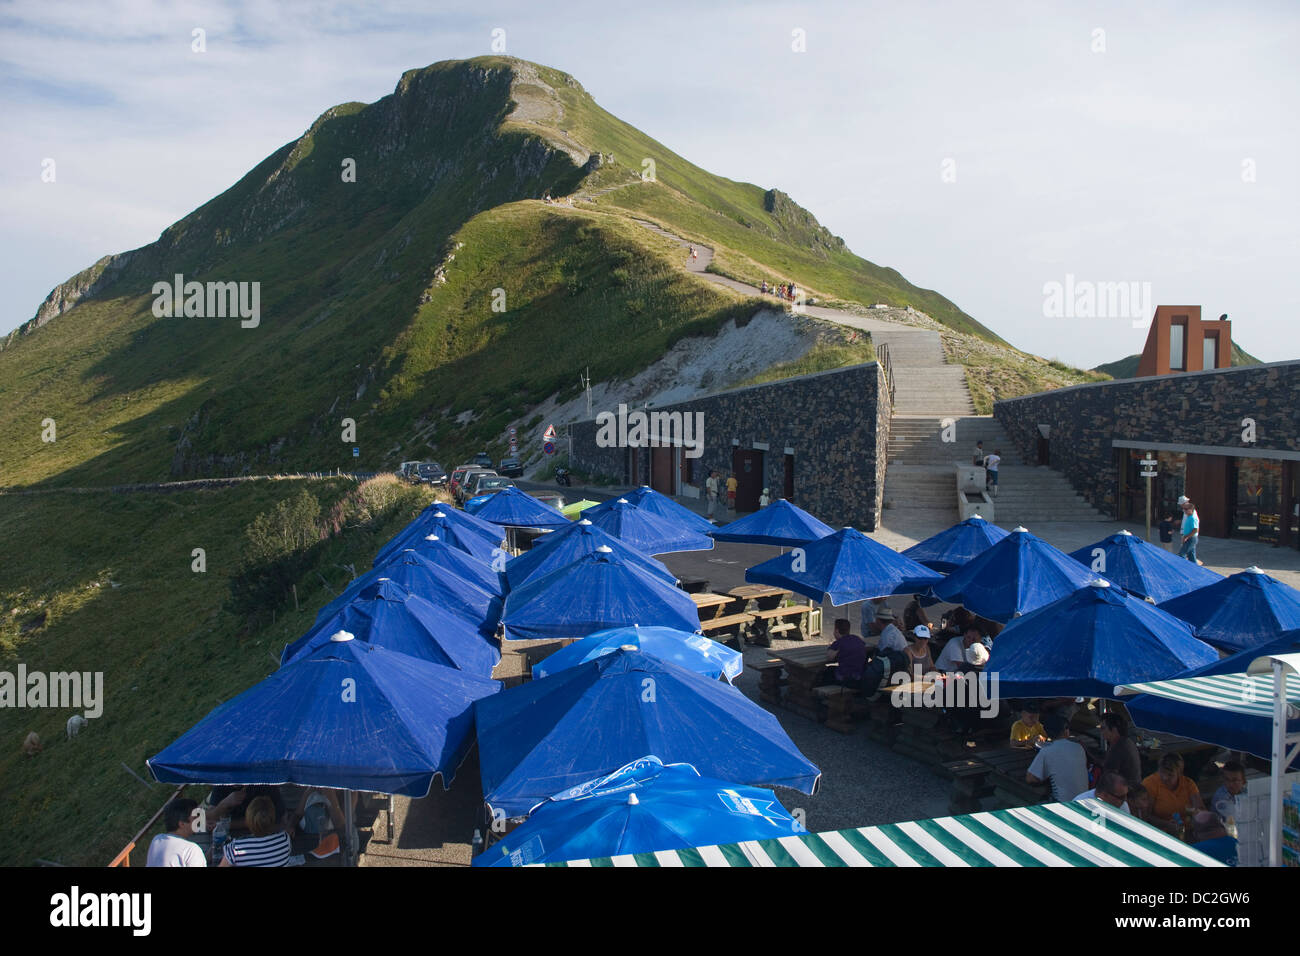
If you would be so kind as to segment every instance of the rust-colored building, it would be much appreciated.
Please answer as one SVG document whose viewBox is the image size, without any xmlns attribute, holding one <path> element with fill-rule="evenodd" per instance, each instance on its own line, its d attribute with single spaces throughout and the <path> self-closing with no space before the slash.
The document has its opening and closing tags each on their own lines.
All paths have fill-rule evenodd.
<svg viewBox="0 0 1300 956">
<path fill-rule="evenodd" d="M 1162 306 L 1157 306 L 1139 362 L 1137 377 L 1144 377 L 1231 367 L 1231 322 L 1227 320 L 1201 320 L 1201 306 Z"/>
</svg>

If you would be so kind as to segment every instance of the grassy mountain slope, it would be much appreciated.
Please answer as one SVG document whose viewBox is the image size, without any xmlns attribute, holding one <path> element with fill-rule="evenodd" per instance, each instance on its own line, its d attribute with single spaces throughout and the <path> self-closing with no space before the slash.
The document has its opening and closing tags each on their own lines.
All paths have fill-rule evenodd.
<svg viewBox="0 0 1300 956">
<path fill-rule="evenodd" d="M 718 248 L 717 268 L 740 275 L 778 272 L 828 296 L 909 303 L 981 334 L 987 333 L 945 300 L 853 255 L 783 194 L 723 179 L 699 169 L 600 109 L 571 77 L 520 61 L 492 57 L 438 64 L 405 74 L 393 94 L 369 105 L 345 104 L 324 113 L 301 138 L 280 148 L 233 186 L 138 250 L 107 258 L 53 291 L 33 321 L 0 350 L 0 485 L 74 485 L 337 466 L 384 467 L 403 459 L 414 421 L 436 432 L 435 443 L 411 451 L 454 459 L 497 437 L 492 429 L 529 401 L 572 383 L 585 365 L 596 375 L 632 371 L 679 335 L 707 332 L 747 308 L 740 297 L 687 278 L 672 247 L 627 219 L 648 216 L 681 235 L 705 237 Z M 236 318 L 155 318 L 153 287 L 180 272 L 187 280 L 260 282 L 261 323 L 244 329 Z M 572 209 L 525 201 L 547 195 L 592 195 L 597 203 Z M 341 438 L 344 418 L 356 419 L 359 461 Z M 640 183 L 641 156 L 655 158 L 657 183 Z M 506 314 L 490 309 L 496 288 L 506 290 Z M 41 441 L 44 420 L 54 419 L 57 441 Z M 355 161 L 355 183 L 341 175 L 348 159 Z M 472 411 L 462 426 L 447 417 Z"/>
</svg>

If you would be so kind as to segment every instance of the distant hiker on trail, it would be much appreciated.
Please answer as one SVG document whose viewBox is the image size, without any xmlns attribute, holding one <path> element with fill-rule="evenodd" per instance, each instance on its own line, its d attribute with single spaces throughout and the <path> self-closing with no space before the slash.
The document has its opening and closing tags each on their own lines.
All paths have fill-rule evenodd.
<svg viewBox="0 0 1300 956">
<path fill-rule="evenodd" d="M 761 293 L 766 294 L 768 291 L 766 280 L 762 280 L 760 289 Z"/>
<path fill-rule="evenodd" d="M 711 471 L 709 476 L 705 483 L 707 504 L 707 515 L 710 519 L 713 517 L 718 498 L 719 490 L 719 477 L 717 471 Z"/>
<path fill-rule="evenodd" d="M 690 256 L 692 260 L 698 259 L 698 250 L 693 246 L 691 246 L 690 251 Z"/>
<path fill-rule="evenodd" d="M 736 506 L 736 497 L 738 485 L 738 481 L 734 473 L 730 473 L 726 481 L 728 510 L 734 511 Z"/>
<path fill-rule="evenodd" d="M 690 259 L 696 259 L 696 251 L 694 245 L 688 245 L 688 255 Z"/>
</svg>

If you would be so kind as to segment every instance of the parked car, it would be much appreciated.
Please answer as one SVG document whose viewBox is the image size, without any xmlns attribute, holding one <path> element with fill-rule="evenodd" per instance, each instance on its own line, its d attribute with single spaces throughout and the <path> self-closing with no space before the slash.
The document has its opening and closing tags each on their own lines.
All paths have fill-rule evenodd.
<svg viewBox="0 0 1300 956">
<path fill-rule="evenodd" d="M 523 474 L 523 468 L 519 457 L 509 457 L 501 459 L 497 469 L 500 474 L 511 477 L 521 477 Z"/>
<path fill-rule="evenodd" d="M 474 457 L 474 463 L 482 467 L 491 469 L 492 465 L 492 460 L 486 451 L 482 451 Z"/>
<path fill-rule="evenodd" d="M 448 477 L 446 472 L 438 462 L 424 462 L 417 465 L 415 470 L 417 482 L 422 484 L 437 485 L 445 485 Z"/>
<path fill-rule="evenodd" d="M 476 475 L 487 472 L 496 473 L 490 469 L 475 466 L 465 470 L 453 494 L 456 503 L 462 505 L 465 499 L 470 496 L 470 489 L 472 480 Z"/>
<path fill-rule="evenodd" d="M 455 500 L 455 498 L 461 483 L 469 470 L 479 467 L 472 464 L 464 464 L 454 469 L 449 476 L 447 488 Z"/>
<path fill-rule="evenodd" d="M 499 491 L 501 487 L 513 485 L 513 482 L 493 470 L 484 470 L 469 475 L 465 481 L 462 501 L 483 494 L 489 487 Z M 500 479 L 496 484 L 488 484 L 493 479 Z"/>
<path fill-rule="evenodd" d="M 563 494 L 551 491 L 537 491 L 528 493 L 540 501 L 558 510 L 562 510 L 565 506 L 567 502 Z"/>
<path fill-rule="evenodd" d="M 418 461 L 406 461 L 401 463 L 396 473 L 400 479 L 408 481 L 414 481 L 414 470 L 419 463 Z"/>
</svg>

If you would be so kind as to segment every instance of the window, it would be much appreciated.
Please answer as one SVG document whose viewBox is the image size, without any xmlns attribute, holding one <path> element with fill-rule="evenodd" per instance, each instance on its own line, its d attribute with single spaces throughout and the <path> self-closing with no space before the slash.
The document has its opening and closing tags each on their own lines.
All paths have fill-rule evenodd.
<svg viewBox="0 0 1300 956">
<path fill-rule="evenodd" d="M 1206 334 L 1203 338 L 1203 352 L 1202 369 L 1214 369 L 1218 367 L 1218 338 L 1217 334 Z"/>
<path fill-rule="evenodd" d="M 1186 317 L 1177 317 L 1171 323 L 1170 330 L 1169 363 L 1171 371 L 1181 371 L 1186 369 L 1185 355 L 1186 351 Z"/>
</svg>

